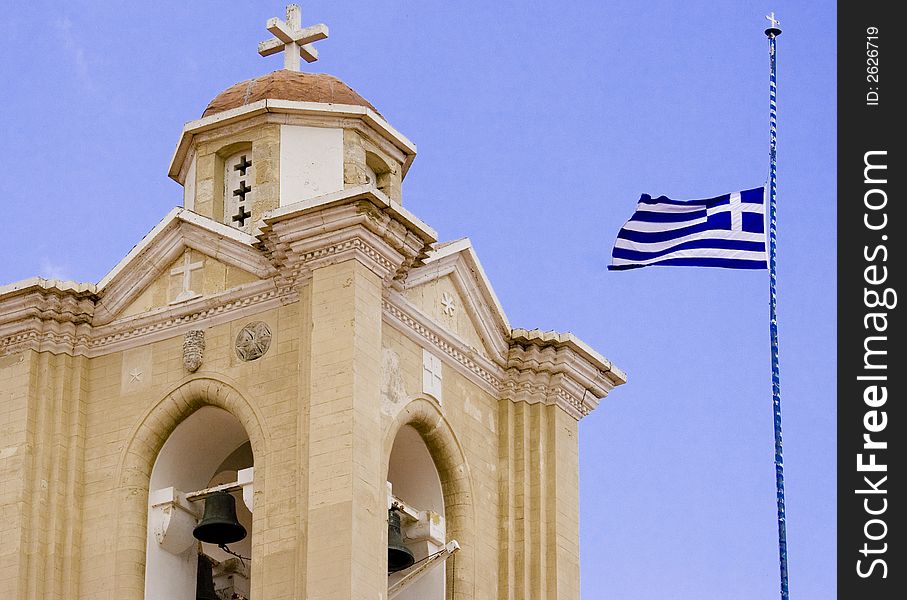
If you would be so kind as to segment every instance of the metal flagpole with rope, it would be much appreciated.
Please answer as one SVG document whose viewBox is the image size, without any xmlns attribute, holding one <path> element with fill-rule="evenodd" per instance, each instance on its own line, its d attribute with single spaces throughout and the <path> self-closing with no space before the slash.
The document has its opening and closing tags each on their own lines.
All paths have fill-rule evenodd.
<svg viewBox="0 0 907 600">
<path fill-rule="evenodd" d="M 776 88 L 776 38 L 782 33 L 773 11 L 767 18 L 771 24 L 765 31 L 769 44 L 770 68 L 770 162 L 769 185 L 769 247 L 770 325 L 774 436 L 777 509 L 781 590 L 781 600 L 789 600 L 786 528 L 782 441 L 778 326 L 776 300 L 776 259 L 777 215 L 776 211 L 777 179 L 776 175 L 777 143 Z"/>
</svg>

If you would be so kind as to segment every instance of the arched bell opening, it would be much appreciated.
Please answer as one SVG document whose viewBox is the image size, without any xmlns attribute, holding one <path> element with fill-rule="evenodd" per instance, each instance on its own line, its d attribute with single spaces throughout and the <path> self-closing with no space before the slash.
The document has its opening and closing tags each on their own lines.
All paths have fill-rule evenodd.
<svg viewBox="0 0 907 600">
<path fill-rule="evenodd" d="M 254 459 L 248 435 L 239 420 L 226 410 L 212 406 L 203 406 L 181 422 L 163 444 L 152 469 L 149 488 L 148 525 L 146 548 L 145 600 L 194 600 L 198 598 L 230 597 L 249 598 L 251 568 L 252 512 L 252 478 Z M 212 515 L 209 509 L 217 503 L 207 499 L 218 486 L 225 486 L 234 506 L 218 511 L 213 517 L 215 523 L 233 519 L 245 532 L 244 538 L 226 545 L 231 554 L 219 549 L 218 545 L 199 541 L 193 533 L 200 519 L 210 521 Z M 203 571 L 209 565 L 211 573 Z"/>
<path fill-rule="evenodd" d="M 410 425 L 404 425 L 399 430 L 394 441 L 388 465 L 389 515 L 389 570 L 393 569 L 393 563 L 405 565 L 405 552 L 409 552 L 415 564 L 403 570 L 388 574 L 389 598 L 396 600 L 444 600 L 446 584 L 446 567 L 443 561 L 430 565 L 415 579 L 411 574 L 422 566 L 429 557 L 443 552 L 447 542 L 446 535 L 444 496 L 438 470 L 424 441 L 418 431 Z M 415 580 L 408 583 L 394 595 L 393 592 L 403 579 L 408 577 Z M 398 537 L 395 522 L 399 519 L 400 534 Z"/>
</svg>

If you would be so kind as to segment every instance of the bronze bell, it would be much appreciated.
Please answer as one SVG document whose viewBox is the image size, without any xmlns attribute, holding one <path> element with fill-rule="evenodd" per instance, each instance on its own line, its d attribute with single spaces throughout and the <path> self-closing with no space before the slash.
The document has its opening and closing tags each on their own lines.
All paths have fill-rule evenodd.
<svg viewBox="0 0 907 600">
<path fill-rule="evenodd" d="M 213 578 L 213 564 L 211 559 L 203 554 L 198 554 L 197 569 L 197 577 L 196 600 L 220 600 L 216 593 Z"/>
<path fill-rule="evenodd" d="M 245 538 L 247 534 L 246 529 L 239 522 L 236 515 L 235 499 L 232 495 L 224 491 L 217 491 L 206 498 L 203 518 L 193 530 L 194 537 L 200 541 L 220 545 L 237 542 Z"/>
<path fill-rule="evenodd" d="M 400 522 L 400 514 L 394 509 L 388 510 L 388 572 L 392 573 L 403 570 L 413 565 L 415 561 L 412 553 L 403 543 L 403 539 Z"/>
</svg>

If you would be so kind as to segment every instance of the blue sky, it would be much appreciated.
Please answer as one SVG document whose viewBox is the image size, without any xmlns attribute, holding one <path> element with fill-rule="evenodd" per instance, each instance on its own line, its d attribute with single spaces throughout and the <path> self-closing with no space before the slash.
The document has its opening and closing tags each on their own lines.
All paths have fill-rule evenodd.
<svg viewBox="0 0 907 600">
<path fill-rule="evenodd" d="M 581 423 L 581 549 L 583 598 L 625 599 L 760 599 L 778 597 L 767 292 L 767 273 L 685 268 L 651 268 L 628 272 L 606 272 L 614 236 L 643 192 L 680 199 L 703 198 L 757 186 L 766 179 L 768 147 L 768 58 L 764 15 L 774 9 L 784 31 L 779 43 L 779 301 L 791 591 L 798 600 L 835 596 L 835 388 L 836 16 L 833 2 L 474 2 L 311 1 L 302 2 L 303 23 L 327 22 L 331 38 L 318 44 L 322 59 L 310 69 L 337 75 L 377 106 L 393 125 L 416 143 L 420 152 L 404 184 L 404 204 L 448 239 L 470 236 L 513 326 L 572 331 L 627 371 L 631 379 Z M 283 15 L 282 2 L 14 3 L 4 0 L 0 18 L 0 74 L 5 82 L 0 123 L 4 218 L 0 238 L 0 284 L 38 275 L 96 282 L 174 206 L 181 204 L 181 188 L 165 174 L 183 122 L 197 118 L 212 97 L 235 82 L 282 67 L 282 58 L 257 56 L 266 18 Z"/>
</svg>

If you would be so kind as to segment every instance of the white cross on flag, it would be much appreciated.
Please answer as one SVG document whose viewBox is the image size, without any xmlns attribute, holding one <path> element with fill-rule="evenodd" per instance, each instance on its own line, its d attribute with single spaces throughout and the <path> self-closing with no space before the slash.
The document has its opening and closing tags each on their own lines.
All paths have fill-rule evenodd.
<svg viewBox="0 0 907 600">
<path fill-rule="evenodd" d="M 632 217 L 619 231 L 612 253 L 611 270 L 623 270 L 651 265 L 704 266 L 744 269 L 766 269 L 766 263 L 764 187 L 759 187 L 704 200 L 676 201 L 663 196 L 655 198 L 643 193 Z"/>
</svg>

